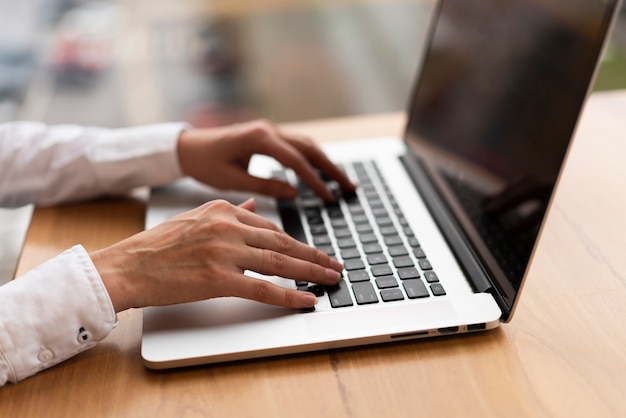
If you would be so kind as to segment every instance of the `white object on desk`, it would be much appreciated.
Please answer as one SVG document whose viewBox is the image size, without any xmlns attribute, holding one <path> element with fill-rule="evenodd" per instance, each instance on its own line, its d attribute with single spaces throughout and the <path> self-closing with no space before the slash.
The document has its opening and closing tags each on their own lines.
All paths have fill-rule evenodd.
<svg viewBox="0 0 626 418">
<path fill-rule="evenodd" d="M 0 286 L 13 279 L 22 250 L 30 223 L 33 211 L 33 206 L 30 205 L 19 208 L 9 209 L 0 208 Z"/>
</svg>

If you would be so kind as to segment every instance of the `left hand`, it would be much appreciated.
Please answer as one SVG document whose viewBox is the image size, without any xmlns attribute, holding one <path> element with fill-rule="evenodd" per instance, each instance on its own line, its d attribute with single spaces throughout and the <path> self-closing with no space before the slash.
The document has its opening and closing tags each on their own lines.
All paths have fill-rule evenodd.
<svg viewBox="0 0 626 418">
<path fill-rule="evenodd" d="M 181 133 L 178 144 L 178 157 L 184 173 L 206 184 L 219 188 L 255 192 L 276 198 L 293 199 L 298 191 L 291 185 L 276 179 L 267 179 L 255 177 L 247 173 L 251 157 L 255 154 L 263 154 L 274 158 L 284 166 L 291 169 L 315 192 L 325 200 L 333 200 L 334 197 L 320 177 L 318 171 L 337 182 L 344 191 L 353 191 L 356 187 L 342 171 L 334 164 L 329 159 L 313 140 L 305 136 L 284 131 L 268 121 L 259 120 L 225 127 L 206 129 L 190 129 Z"/>
</svg>

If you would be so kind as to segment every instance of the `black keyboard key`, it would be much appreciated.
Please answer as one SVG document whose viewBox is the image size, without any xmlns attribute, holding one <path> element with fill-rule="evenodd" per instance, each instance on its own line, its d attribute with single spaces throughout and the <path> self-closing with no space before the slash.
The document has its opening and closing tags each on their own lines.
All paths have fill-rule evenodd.
<svg viewBox="0 0 626 418">
<path fill-rule="evenodd" d="M 368 217 L 364 214 L 361 215 L 354 215 L 352 218 L 353 222 L 356 224 L 370 223 Z"/>
<path fill-rule="evenodd" d="M 363 261 L 359 258 L 354 258 L 356 259 L 349 259 L 344 261 L 344 268 L 348 271 L 357 270 L 361 270 L 365 268 L 365 265 Z"/>
<path fill-rule="evenodd" d="M 440 283 L 434 283 L 436 284 L 431 284 L 430 288 L 434 296 L 441 296 L 446 295 L 446 293 L 443 287 Z"/>
<path fill-rule="evenodd" d="M 401 269 L 399 268 L 410 267 L 414 265 L 414 264 L 412 260 L 409 256 L 399 256 L 393 258 L 393 263 L 396 268 Z"/>
<path fill-rule="evenodd" d="M 378 298 L 375 290 L 373 286 L 370 282 L 359 282 L 352 285 L 354 294 L 356 300 L 359 305 L 375 303 L 378 303 Z"/>
<path fill-rule="evenodd" d="M 393 225 L 393 221 L 389 217 L 385 216 L 377 218 L 376 219 L 376 223 L 381 227 L 392 225 Z"/>
<path fill-rule="evenodd" d="M 377 277 L 375 281 L 376 281 L 376 284 L 379 289 L 384 289 L 398 287 L 398 283 L 394 276 L 390 275 L 389 276 L 385 276 Z"/>
<path fill-rule="evenodd" d="M 344 260 L 355 258 L 359 258 L 361 254 L 358 248 L 346 248 L 348 249 L 343 249 L 340 254 L 341 254 L 341 258 Z"/>
<path fill-rule="evenodd" d="M 356 228 L 357 233 L 362 234 L 369 233 L 373 233 L 373 229 L 369 223 L 363 223 L 359 224 L 356 224 L 355 230 Z"/>
<path fill-rule="evenodd" d="M 429 297 L 429 294 L 424 284 L 421 280 L 417 279 L 413 279 L 411 280 L 407 280 L 403 282 L 403 286 L 406 292 L 407 296 L 411 299 L 422 298 Z"/>
<path fill-rule="evenodd" d="M 432 283 L 440 282 L 439 281 L 438 276 L 436 275 L 434 271 L 430 270 L 432 271 L 428 271 L 424 272 L 424 276 L 427 282 Z"/>
<path fill-rule="evenodd" d="M 310 215 L 312 216 L 307 216 L 307 221 L 309 224 L 310 225 L 324 225 L 324 221 L 321 215 L 315 216 L 317 215 Z"/>
<path fill-rule="evenodd" d="M 356 247 L 356 243 L 355 243 L 354 239 L 350 238 L 343 238 L 345 239 L 341 239 L 337 240 L 337 244 L 340 249 L 351 248 Z"/>
<path fill-rule="evenodd" d="M 317 208 L 304 208 L 303 211 L 307 219 L 319 217 L 321 217 L 321 211 L 319 207 L 315 207 Z"/>
<path fill-rule="evenodd" d="M 348 210 L 353 216 L 356 215 L 360 215 L 364 214 L 364 209 L 360 203 L 356 201 L 352 202 L 348 202 Z"/>
<path fill-rule="evenodd" d="M 425 253 L 421 247 L 418 247 L 413 249 L 413 253 L 415 256 L 415 257 L 420 259 L 422 258 L 426 258 L 426 254 Z"/>
<path fill-rule="evenodd" d="M 381 291 L 381 297 L 384 302 L 388 302 L 402 300 L 404 299 L 404 295 L 403 295 L 401 290 L 399 289 L 387 289 Z"/>
<path fill-rule="evenodd" d="M 371 267 L 371 271 L 374 277 L 377 277 L 389 275 L 393 274 L 393 272 L 390 266 L 385 264 L 383 265 L 376 265 Z"/>
<path fill-rule="evenodd" d="M 390 236 L 386 236 L 384 237 L 384 241 L 387 246 L 392 246 L 399 245 L 403 244 L 402 238 L 398 235 L 394 235 Z"/>
<path fill-rule="evenodd" d="M 328 216 L 332 219 L 343 219 L 343 213 L 340 207 L 331 207 L 327 209 Z"/>
<path fill-rule="evenodd" d="M 312 293 L 318 297 L 320 297 L 324 295 L 325 294 L 324 287 L 319 285 L 311 285 L 305 290 Z"/>
<path fill-rule="evenodd" d="M 395 227 L 393 226 L 386 226 L 380 228 L 380 233 L 384 236 L 393 235 L 397 235 L 397 231 Z"/>
<path fill-rule="evenodd" d="M 338 239 L 347 238 L 352 236 L 352 234 L 350 230 L 346 228 L 339 228 L 341 229 L 336 229 L 334 232 L 335 237 Z"/>
<path fill-rule="evenodd" d="M 407 268 L 398 269 L 398 275 L 401 280 L 406 280 L 419 278 L 420 276 L 419 272 L 418 271 L 415 267 L 405 267 Z"/>
<path fill-rule="evenodd" d="M 398 245 L 396 246 L 392 246 L 388 248 L 388 249 L 390 256 L 394 257 L 399 256 L 403 256 L 408 255 L 408 251 L 406 249 L 403 245 Z"/>
<path fill-rule="evenodd" d="M 362 187 L 364 194 L 368 195 L 372 195 L 377 196 L 377 192 L 375 187 L 371 182 L 363 185 L 362 186 Z"/>
<path fill-rule="evenodd" d="M 414 237 L 410 237 L 408 240 L 409 245 L 414 248 L 417 247 L 421 246 L 420 245 L 419 241 Z"/>
<path fill-rule="evenodd" d="M 343 218 L 331 218 L 331 225 L 335 228 L 347 228 L 348 226 L 348 224 L 346 220 L 342 217 Z"/>
<path fill-rule="evenodd" d="M 312 235 L 327 235 L 328 233 L 326 227 L 322 224 L 312 224 L 309 229 Z"/>
<path fill-rule="evenodd" d="M 373 244 L 369 244 L 363 245 L 363 249 L 366 254 L 370 254 L 379 253 L 383 251 L 381 246 L 377 243 L 371 243 Z"/>
<path fill-rule="evenodd" d="M 360 243 L 364 244 L 377 243 L 378 241 L 378 239 L 376 235 L 374 234 L 363 234 L 359 236 Z"/>
<path fill-rule="evenodd" d="M 352 298 L 351 298 L 348 285 L 342 278 L 337 285 L 327 288 L 328 296 L 332 307 L 336 308 L 341 307 L 352 306 L 353 304 Z"/>
<path fill-rule="evenodd" d="M 368 272 L 365 270 L 355 270 L 353 271 L 349 271 L 348 273 L 348 277 L 349 281 L 353 283 L 355 282 L 370 281 L 370 277 Z"/>
<path fill-rule="evenodd" d="M 388 212 L 387 212 L 386 208 L 382 207 L 375 207 L 377 208 L 373 208 L 372 212 L 375 217 L 377 218 L 381 217 L 382 218 L 388 218 L 389 216 Z"/>
<path fill-rule="evenodd" d="M 284 231 L 297 240 L 304 243 L 308 243 L 300 217 L 297 206 L 293 200 L 278 200 L 277 204 Z"/>
<path fill-rule="evenodd" d="M 317 247 L 325 245 L 330 245 L 332 242 L 329 236 L 325 235 L 319 235 L 313 237 L 313 245 Z"/>
<path fill-rule="evenodd" d="M 334 256 L 335 255 L 335 251 L 332 245 L 320 245 L 315 247 L 317 248 L 317 249 L 325 253 L 330 256 Z"/>
<path fill-rule="evenodd" d="M 321 207 L 321 201 L 319 198 L 315 197 L 305 197 L 301 196 L 300 200 L 302 205 L 304 208 L 315 209 Z"/>
<path fill-rule="evenodd" d="M 371 254 L 367 256 L 367 260 L 369 265 L 386 264 L 387 264 L 388 261 L 386 256 L 382 253 L 378 253 L 374 254 Z"/>
<path fill-rule="evenodd" d="M 420 259 L 418 262 L 419 265 L 422 270 L 432 270 L 432 266 L 428 260 L 429 259 Z"/>
<path fill-rule="evenodd" d="M 370 206 L 374 201 L 380 200 L 379 197 L 378 193 L 373 186 L 367 186 L 365 187 L 364 188 L 364 193 L 366 197 L 366 199 L 370 202 Z"/>
</svg>

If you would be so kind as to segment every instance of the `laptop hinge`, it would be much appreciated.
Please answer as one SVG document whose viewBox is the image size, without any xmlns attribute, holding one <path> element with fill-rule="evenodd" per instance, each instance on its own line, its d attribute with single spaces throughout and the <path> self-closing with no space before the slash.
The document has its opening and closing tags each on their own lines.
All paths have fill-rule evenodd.
<svg viewBox="0 0 626 418">
<path fill-rule="evenodd" d="M 412 156 L 405 154 L 400 157 L 402 162 L 436 222 L 440 230 L 446 239 L 462 269 L 467 276 L 470 283 L 475 292 L 488 292 L 494 295 L 500 304 L 500 298 L 495 295 L 496 291 L 494 287 L 491 283 L 486 272 L 480 263 L 475 253 L 471 249 L 459 225 L 453 218 L 449 211 L 430 182 L 428 176 L 417 160 Z"/>
</svg>

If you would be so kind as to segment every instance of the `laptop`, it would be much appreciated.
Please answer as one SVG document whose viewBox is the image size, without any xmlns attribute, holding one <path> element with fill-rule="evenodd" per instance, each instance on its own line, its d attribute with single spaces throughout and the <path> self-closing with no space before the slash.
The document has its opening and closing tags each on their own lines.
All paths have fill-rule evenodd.
<svg viewBox="0 0 626 418">
<path fill-rule="evenodd" d="M 142 356 L 148 368 L 161 369 L 489 330 L 512 319 L 569 146 L 611 28 L 618 12 L 620 0 L 439 0 L 434 11 L 428 40 L 408 108 L 408 120 L 403 138 L 380 138 L 346 141 L 328 145 L 325 150 L 360 186 L 356 193 L 343 196 L 334 204 L 323 204 L 303 185 L 295 201 L 279 201 L 257 196 L 258 212 L 279 224 L 292 235 L 337 257 L 346 267 L 339 285 L 329 288 L 246 272 L 284 286 L 296 287 L 317 293 L 319 301 L 314 310 L 301 311 L 235 298 L 221 298 L 192 303 L 144 309 Z M 188 180 L 152 191 L 147 214 L 148 228 L 180 212 L 215 198 L 225 198 L 237 204 L 250 195 L 221 192 Z M 254 156 L 250 170 L 260 176 L 280 176 L 296 185 L 298 180 L 271 159 Z"/>
</svg>

